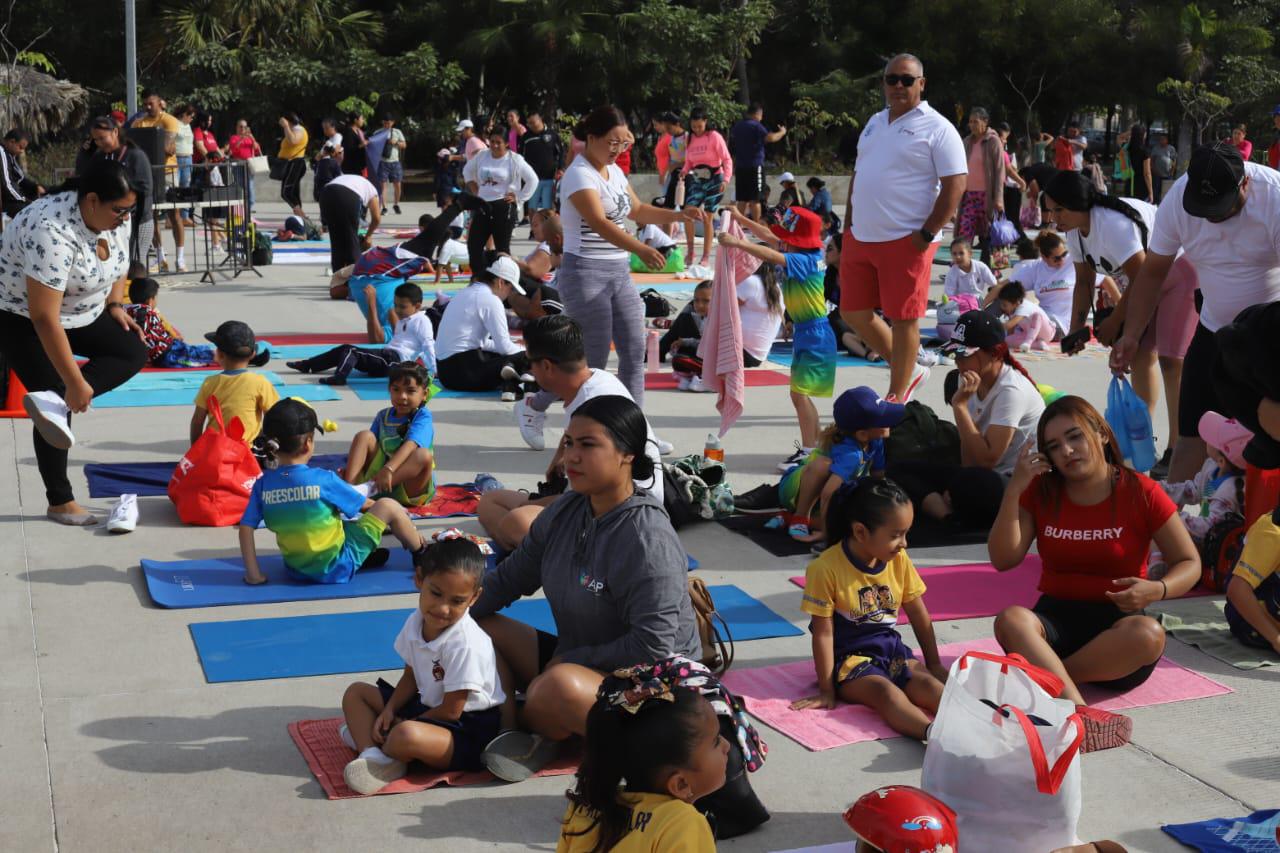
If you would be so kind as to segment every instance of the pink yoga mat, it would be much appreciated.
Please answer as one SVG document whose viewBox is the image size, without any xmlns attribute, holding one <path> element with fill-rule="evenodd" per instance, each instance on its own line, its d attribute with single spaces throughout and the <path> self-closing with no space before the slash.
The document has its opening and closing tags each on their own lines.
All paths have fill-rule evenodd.
<svg viewBox="0 0 1280 853">
<path fill-rule="evenodd" d="M 805 660 L 768 667 L 734 670 L 722 677 L 726 687 L 745 699 L 750 714 L 814 752 L 864 741 L 900 737 L 874 711 L 862 706 L 842 704 L 835 709 L 794 711 L 789 708 L 790 702 L 816 693 L 816 679 L 812 661 Z M 1094 707 L 1114 711 L 1233 693 L 1231 688 L 1162 657 L 1148 682 L 1122 695 L 1085 687 L 1085 697 Z M 973 650 L 1000 653 L 1000 648 L 993 638 L 944 645 L 938 649 L 943 664 L 948 666 L 964 652 Z"/>
</svg>

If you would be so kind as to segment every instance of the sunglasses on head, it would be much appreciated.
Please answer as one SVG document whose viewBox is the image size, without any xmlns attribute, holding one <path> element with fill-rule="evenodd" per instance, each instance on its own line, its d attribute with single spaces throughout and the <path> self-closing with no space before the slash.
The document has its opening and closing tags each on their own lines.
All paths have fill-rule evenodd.
<svg viewBox="0 0 1280 853">
<path fill-rule="evenodd" d="M 923 79 L 914 75 L 904 74 L 885 74 L 883 79 L 886 86 L 895 86 L 900 84 L 904 87 L 909 88 L 918 80 Z"/>
</svg>

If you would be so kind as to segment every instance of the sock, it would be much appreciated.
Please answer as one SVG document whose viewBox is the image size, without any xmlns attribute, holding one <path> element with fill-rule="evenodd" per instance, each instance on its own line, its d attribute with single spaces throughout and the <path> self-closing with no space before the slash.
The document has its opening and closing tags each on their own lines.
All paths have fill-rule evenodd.
<svg viewBox="0 0 1280 853">
<path fill-rule="evenodd" d="M 165 262 L 166 258 L 165 253 L 163 247 L 157 247 L 156 252 L 158 262 L 161 263 Z"/>
<path fill-rule="evenodd" d="M 176 256 L 176 263 L 180 265 L 185 265 L 185 246 L 181 246 L 176 249 L 177 258 Z"/>
<path fill-rule="evenodd" d="M 377 746 L 372 746 L 361 752 L 358 757 L 371 761 L 384 764 L 390 763 L 395 760 L 388 756 Z"/>
</svg>

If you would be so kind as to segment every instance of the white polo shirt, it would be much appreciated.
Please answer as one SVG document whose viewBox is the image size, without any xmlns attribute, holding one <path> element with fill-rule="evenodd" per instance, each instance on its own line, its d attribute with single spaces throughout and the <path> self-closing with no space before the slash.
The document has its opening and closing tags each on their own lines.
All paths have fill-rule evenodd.
<svg viewBox="0 0 1280 853">
<path fill-rule="evenodd" d="M 1184 175 L 1175 181 L 1158 208 L 1148 248 L 1157 254 L 1173 256 L 1180 247 L 1195 266 L 1203 299 L 1200 322 L 1210 332 L 1232 322 L 1237 314 L 1248 307 L 1280 300 L 1280 173 L 1260 164 L 1244 163 L 1249 183 L 1246 201 L 1239 213 L 1224 222 L 1216 223 L 1187 214 L 1181 204 L 1188 177 Z"/>
<path fill-rule="evenodd" d="M 852 193 L 851 233 L 861 242 L 886 242 L 899 239 L 921 228 L 932 211 L 940 189 L 940 177 L 968 174 L 968 165 L 962 140 L 954 125 L 923 100 L 917 107 L 890 123 L 887 108 L 878 113 L 868 121 L 859 139 Z"/>
<path fill-rule="evenodd" d="M 491 640 L 468 613 L 444 631 L 432 642 L 425 641 L 422 634 L 423 620 L 421 612 L 415 609 L 410 615 L 394 643 L 394 649 L 413 671 L 421 703 L 431 709 L 442 705 L 446 693 L 468 690 L 464 712 L 482 711 L 501 704 L 506 699 L 496 667 L 496 656 Z"/>
</svg>

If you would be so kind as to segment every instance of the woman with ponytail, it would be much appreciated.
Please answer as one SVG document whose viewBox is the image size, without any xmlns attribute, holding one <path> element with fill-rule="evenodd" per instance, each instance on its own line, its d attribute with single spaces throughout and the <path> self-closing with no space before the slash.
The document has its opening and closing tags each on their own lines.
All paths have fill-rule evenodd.
<svg viewBox="0 0 1280 853">
<path fill-rule="evenodd" d="M 1155 224 L 1157 206 L 1135 198 L 1122 198 L 1098 192 L 1085 178 L 1074 172 L 1061 172 L 1045 187 L 1046 209 L 1066 235 L 1076 270 L 1077 284 L 1073 301 L 1070 333 L 1085 327 L 1092 304 L 1094 288 L 1090 284 L 1100 272 L 1113 277 L 1122 294 L 1111 315 L 1097 324 L 1093 334 L 1105 345 L 1111 346 L 1122 332 L 1128 307 L 1127 290 L 1147 256 L 1148 241 Z M 1188 439 L 1179 440 L 1179 393 L 1183 361 L 1199 320 L 1194 296 L 1198 283 L 1196 268 L 1180 251 L 1161 287 L 1158 308 L 1141 339 L 1132 364 L 1132 383 L 1151 411 L 1154 424 L 1161 380 L 1164 386 L 1168 419 L 1169 446 L 1151 474 L 1159 479 L 1167 473 L 1176 483 L 1192 477 L 1204 460 L 1203 444 L 1198 440 L 1198 424 L 1192 426 Z M 1186 445 L 1172 471 L 1171 460 L 1178 445 Z"/>
<path fill-rule="evenodd" d="M 1032 437 L 1045 405 L 1033 379 L 1008 350 L 1004 327 L 996 316 L 979 309 L 962 314 L 944 351 L 954 356 L 958 370 L 957 388 L 948 400 L 961 441 L 959 465 L 929 461 L 890 463 L 887 475 L 905 489 L 921 514 L 935 520 L 949 520 L 964 528 L 978 530 L 988 528 L 997 516 L 1005 486 L 1015 466 L 1019 449 Z"/>
</svg>

